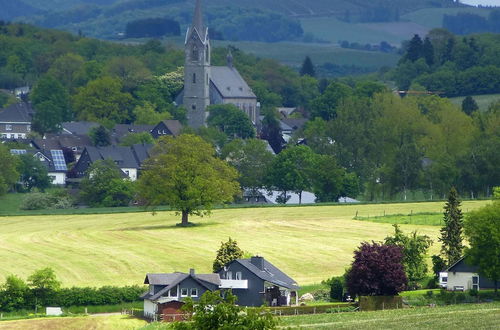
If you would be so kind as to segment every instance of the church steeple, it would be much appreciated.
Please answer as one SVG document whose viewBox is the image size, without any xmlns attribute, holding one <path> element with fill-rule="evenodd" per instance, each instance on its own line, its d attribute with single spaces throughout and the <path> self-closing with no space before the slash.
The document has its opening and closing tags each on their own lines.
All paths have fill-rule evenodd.
<svg viewBox="0 0 500 330">
<path fill-rule="evenodd" d="M 192 27 L 194 29 L 196 29 L 201 38 L 204 39 L 205 29 L 203 22 L 202 7 L 201 0 L 196 0 L 195 10 L 194 13 Z"/>
</svg>

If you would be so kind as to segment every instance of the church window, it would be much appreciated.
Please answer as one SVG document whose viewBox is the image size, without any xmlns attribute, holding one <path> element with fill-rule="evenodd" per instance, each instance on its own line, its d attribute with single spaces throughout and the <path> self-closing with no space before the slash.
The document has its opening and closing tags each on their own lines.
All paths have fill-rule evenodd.
<svg viewBox="0 0 500 330">
<path fill-rule="evenodd" d="M 192 106 L 192 110 L 196 110 L 196 106 L 194 103 Z"/>
<path fill-rule="evenodd" d="M 194 45 L 192 52 L 192 60 L 194 61 L 198 61 L 199 59 L 199 52 L 197 47 L 195 46 Z"/>
<path fill-rule="evenodd" d="M 207 63 L 209 62 L 210 58 L 210 54 L 208 45 L 207 44 L 205 51 L 206 49 L 205 54 L 205 58 Z"/>
<path fill-rule="evenodd" d="M 208 86 L 209 82 L 209 78 L 207 73 L 206 75 L 206 83 Z"/>
<path fill-rule="evenodd" d="M 196 73 L 193 73 L 193 77 L 192 80 L 193 84 L 196 84 Z"/>
</svg>

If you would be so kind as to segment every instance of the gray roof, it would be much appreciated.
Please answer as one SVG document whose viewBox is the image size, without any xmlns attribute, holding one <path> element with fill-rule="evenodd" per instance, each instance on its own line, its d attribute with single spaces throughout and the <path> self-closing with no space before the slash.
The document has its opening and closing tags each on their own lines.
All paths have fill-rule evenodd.
<svg viewBox="0 0 500 330">
<path fill-rule="evenodd" d="M 118 140 L 122 139 L 125 136 L 130 133 L 141 133 L 145 132 L 150 133 L 152 130 L 156 125 L 142 125 L 122 124 L 119 124 L 115 125 L 111 132 L 113 137 L 114 137 Z"/>
<path fill-rule="evenodd" d="M 224 98 L 256 98 L 256 96 L 248 85 L 239 73 L 234 67 L 222 66 L 211 66 L 211 81 L 216 88 L 219 92 Z"/>
<path fill-rule="evenodd" d="M 92 145 L 90 138 L 86 135 L 78 135 L 60 134 L 62 135 L 54 134 L 46 134 L 44 139 L 35 139 L 32 141 L 35 147 L 39 149 L 49 149 L 72 148 L 82 149 L 86 146 Z"/>
<path fill-rule="evenodd" d="M 139 165 L 142 165 L 145 160 L 150 157 L 150 152 L 153 146 L 152 144 L 136 144 L 131 147 L 133 152 L 135 156 L 138 161 Z"/>
<path fill-rule="evenodd" d="M 182 124 L 177 120 L 164 120 L 163 122 L 173 135 L 176 136 L 180 135 L 182 130 Z"/>
<path fill-rule="evenodd" d="M 132 148 L 128 147 L 112 145 L 113 146 L 101 147 L 94 147 L 90 146 L 86 147 L 89 156 L 92 163 L 98 160 L 110 159 L 114 161 L 119 168 L 134 168 L 139 169 L 140 165 L 133 152 Z"/>
<path fill-rule="evenodd" d="M 35 111 L 30 103 L 23 102 L 21 103 L 17 103 L 13 104 L 6 108 L 0 110 L 0 122 L 15 123 L 31 123 L 33 115 Z"/>
<path fill-rule="evenodd" d="M 144 293 L 140 298 L 145 299 L 155 300 L 161 297 L 165 293 L 169 290 L 188 278 L 191 278 L 196 281 L 201 285 L 209 289 L 207 283 L 217 286 L 217 287 L 221 285 L 219 274 L 191 274 L 187 273 L 175 272 L 176 273 L 147 274 L 145 279 L 144 284 L 149 284 L 156 285 L 165 286 L 163 289 L 152 295 L 148 292 Z"/>
<path fill-rule="evenodd" d="M 251 259 L 238 259 L 232 262 L 237 262 L 239 263 L 253 273 L 258 277 L 263 280 L 276 285 L 287 288 L 292 289 L 298 289 L 299 287 L 295 281 L 284 273 L 271 263 L 264 259 L 264 269 L 260 270 L 257 266 L 251 263 Z"/>
<path fill-rule="evenodd" d="M 294 130 L 297 130 L 303 128 L 305 124 L 306 124 L 308 120 L 303 118 L 293 119 L 295 118 L 285 118 L 281 120 L 281 121 Z"/>
<path fill-rule="evenodd" d="M 66 122 L 62 123 L 63 134 L 84 135 L 88 135 L 88 134 L 92 128 L 100 126 L 98 125 L 100 124 L 93 122 L 87 122 L 81 121 L 83 122 Z"/>
<path fill-rule="evenodd" d="M 67 166 L 63 156 L 63 158 L 58 160 L 58 164 L 55 164 L 54 156 L 54 152 L 59 152 L 62 157 L 63 153 L 62 150 L 58 149 L 43 150 L 23 149 L 16 149 L 18 152 L 22 150 L 24 151 L 24 154 L 29 154 L 39 159 L 39 156 L 42 156 L 44 160 L 40 162 L 47 168 L 49 173 L 56 172 L 60 172 L 64 173 L 67 172 Z"/>
</svg>

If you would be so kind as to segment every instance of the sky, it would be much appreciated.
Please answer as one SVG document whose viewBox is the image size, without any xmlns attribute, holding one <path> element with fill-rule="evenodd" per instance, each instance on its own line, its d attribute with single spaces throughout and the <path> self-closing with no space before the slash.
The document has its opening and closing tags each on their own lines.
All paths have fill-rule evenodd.
<svg viewBox="0 0 500 330">
<path fill-rule="evenodd" d="M 478 5 L 490 5 L 500 6 L 500 0 L 462 0 L 461 2 L 465 4 Z"/>
</svg>

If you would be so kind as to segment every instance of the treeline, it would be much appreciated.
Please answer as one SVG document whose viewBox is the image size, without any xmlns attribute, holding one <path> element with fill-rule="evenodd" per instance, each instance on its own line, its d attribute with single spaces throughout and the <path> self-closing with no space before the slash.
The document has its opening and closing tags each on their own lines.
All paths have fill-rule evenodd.
<svg viewBox="0 0 500 330">
<path fill-rule="evenodd" d="M 470 13 L 459 13 L 456 15 L 444 15 L 442 27 L 458 35 L 464 35 L 476 33 L 486 33 L 484 32 L 500 33 L 500 10 L 496 9 L 491 11 L 487 17 Z"/>
<path fill-rule="evenodd" d="M 152 18 L 150 19 L 145 19 L 137 20 L 127 23 L 125 33 L 126 38 L 141 38 L 152 37 L 175 36 L 180 36 L 180 26 L 179 22 L 171 19 L 165 18 Z"/>
<path fill-rule="evenodd" d="M 500 52 L 500 35 L 494 34 L 484 34 L 465 37 L 458 37 L 443 29 L 434 29 L 423 39 L 418 35 L 414 36 L 412 40 L 406 43 L 404 54 L 397 67 L 393 72 L 392 76 L 401 90 L 427 90 L 435 92 L 442 92 L 446 97 L 463 96 L 477 94 L 487 94 L 500 92 L 500 60 L 498 56 Z"/>
<path fill-rule="evenodd" d="M 129 302 L 139 301 L 139 297 L 145 290 L 138 286 L 119 287 L 107 286 L 98 288 L 84 287 L 61 288 L 61 283 L 56 277 L 54 271 L 50 268 L 45 268 L 36 271 L 28 277 L 27 282 L 15 275 L 9 275 L 3 284 L 0 288 L 0 311 L 5 312 L 10 312 L 18 310 L 36 310 L 48 306 L 59 306 L 63 307 L 78 306 L 89 306 L 112 305 Z"/>
</svg>

